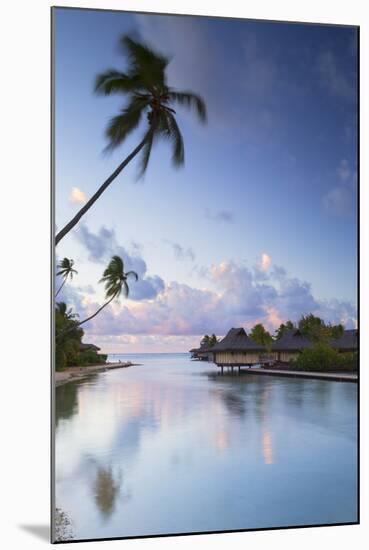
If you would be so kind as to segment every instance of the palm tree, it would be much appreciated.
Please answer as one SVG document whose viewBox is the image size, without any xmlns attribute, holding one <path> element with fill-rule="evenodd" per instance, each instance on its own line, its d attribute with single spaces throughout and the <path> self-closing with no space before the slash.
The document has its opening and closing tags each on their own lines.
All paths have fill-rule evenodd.
<svg viewBox="0 0 369 550">
<path fill-rule="evenodd" d="M 137 282 L 138 278 L 137 272 L 133 271 L 124 272 L 124 261 L 118 256 L 113 256 L 106 269 L 104 270 L 103 275 L 99 282 L 105 283 L 105 299 L 107 300 L 95 313 L 78 323 L 78 327 L 90 320 L 100 313 L 111 301 L 120 296 L 122 289 L 126 299 L 129 295 L 129 290 L 128 281 L 129 277 L 133 277 Z"/>
<path fill-rule="evenodd" d="M 68 278 L 73 279 L 73 275 L 79 273 L 73 268 L 74 262 L 74 260 L 66 258 L 62 259 L 56 267 L 60 270 L 57 272 L 57 276 L 62 276 L 63 280 L 58 290 L 55 295 L 55 298 L 59 293 L 66 282 Z"/>
<path fill-rule="evenodd" d="M 105 298 L 107 301 L 94 313 L 82 321 L 78 322 L 74 326 L 62 331 L 62 332 L 57 335 L 57 339 L 63 336 L 75 328 L 78 327 L 97 316 L 112 300 L 119 297 L 122 291 L 127 299 L 129 295 L 129 291 L 128 278 L 133 277 L 137 282 L 138 278 L 137 272 L 133 271 L 124 272 L 124 261 L 118 256 L 113 256 L 109 263 L 107 268 L 104 270 L 103 275 L 99 282 L 105 283 Z"/>
<path fill-rule="evenodd" d="M 145 113 L 147 117 L 147 124 L 143 138 L 137 146 L 121 163 L 65 227 L 56 235 L 55 244 L 59 242 L 78 222 L 119 174 L 138 153 L 142 152 L 141 158 L 140 177 L 144 174 L 148 165 L 153 144 L 155 140 L 163 138 L 170 141 L 172 146 L 172 160 L 174 165 L 178 167 L 184 163 L 184 148 L 183 139 L 175 118 L 176 111 L 171 106 L 176 104 L 195 109 L 200 121 L 206 122 L 206 105 L 201 97 L 189 91 L 179 91 L 168 86 L 166 76 L 166 69 L 169 62 L 168 58 L 151 49 L 148 45 L 138 41 L 129 35 L 122 35 L 119 42 L 121 52 L 128 60 L 128 66 L 125 72 L 114 69 L 109 69 L 96 77 L 95 86 L 95 92 L 100 95 L 122 94 L 127 97 L 127 102 L 119 114 L 111 119 L 106 129 L 106 135 L 108 142 L 106 150 L 112 150 L 122 144 L 129 134 L 139 127 Z"/>
</svg>

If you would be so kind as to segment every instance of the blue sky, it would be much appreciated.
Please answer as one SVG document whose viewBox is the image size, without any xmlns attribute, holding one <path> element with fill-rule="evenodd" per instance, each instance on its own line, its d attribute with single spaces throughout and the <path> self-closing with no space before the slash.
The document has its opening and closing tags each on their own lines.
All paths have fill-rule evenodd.
<svg viewBox="0 0 369 550">
<path fill-rule="evenodd" d="M 261 320 L 272 330 L 280 321 L 313 311 L 332 322 L 343 321 L 348 327 L 356 324 L 356 231 L 357 169 L 356 28 L 348 27 L 269 23 L 240 20 L 133 14 L 114 12 L 55 9 L 56 103 L 56 224 L 60 229 L 138 142 L 144 131 L 142 127 L 110 156 L 103 155 L 105 123 L 126 103 L 124 97 L 99 98 L 92 93 L 95 74 L 111 67 L 124 69 L 125 63 L 117 48 L 120 34 L 133 31 L 172 59 L 167 74 L 171 86 L 201 93 L 208 107 L 208 124 L 202 127 L 191 113 L 178 109 L 177 118 L 185 140 L 185 168 L 174 170 L 166 144 L 157 145 L 144 179 L 137 181 L 137 164 L 133 161 L 70 234 L 58 245 L 57 256 L 75 258 L 79 274 L 63 295 L 83 316 L 104 300 L 97 282 L 110 255 L 119 251 L 128 265 L 139 272 L 140 282 L 132 288 L 132 300 L 121 300 L 86 327 L 86 336 L 110 351 L 183 351 L 205 332 L 223 334 L 232 325 L 250 326 Z"/>
</svg>

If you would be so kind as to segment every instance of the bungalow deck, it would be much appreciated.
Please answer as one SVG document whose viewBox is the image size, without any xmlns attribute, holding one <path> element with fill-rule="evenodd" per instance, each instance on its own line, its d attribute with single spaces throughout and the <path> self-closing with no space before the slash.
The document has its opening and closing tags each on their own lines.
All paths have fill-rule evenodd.
<svg viewBox="0 0 369 550">
<path fill-rule="evenodd" d="M 221 370 L 221 374 L 224 374 L 224 367 L 227 367 L 228 371 L 232 373 L 236 370 L 237 374 L 241 374 L 241 368 L 243 368 L 242 373 L 251 374 L 275 376 L 279 376 L 299 378 L 319 379 L 336 381 L 347 382 L 358 382 L 358 375 L 354 373 L 326 372 L 297 371 L 278 369 L 267 369 L 267 368 L 244 365 L 226 365 L 216 364 Z"/>
</svg>

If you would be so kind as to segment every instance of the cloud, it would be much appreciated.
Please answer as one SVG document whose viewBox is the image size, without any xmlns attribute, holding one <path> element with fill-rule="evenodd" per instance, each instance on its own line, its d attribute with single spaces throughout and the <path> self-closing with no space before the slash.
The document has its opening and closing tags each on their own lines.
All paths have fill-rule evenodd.
<svg viewBox="0 0 369 550">
<path fill-rule="evenodd" d="M 329 212 L 334 214 L 338 216 L 349 214 L 352 210 L 353 200 L 352 194 L 349 189 L 342 186 L 337 186 L 329 191 L 323 198 L 323 205 L 325 209 Z"/>
<path fill-rule="evenodd" d="M 333 52 L 328 50 L 320 54 L 318 60 L 318 70 L 322 85 L 334 96 L 347 101 L 354 101 L 356 97 L 356 91 L 354 74 L 351 80 L 344 71 L 341 60 L 338 59 Z"/>
<path fill-rule="evenodd" d="M 130 286 L 130 299 L 137 300 L 154 299 L 164 288 L 164 282 L 162 278 L 157 275 L 147 275 L 147 265 L 142 256 L 139 248 L 136 242 L 133 248 L 133 253 L 129 252 L 122 246 L 117 243 L 116 235 L 114 230 L 102 226 L 96 234 L 90 231 L 86 225 L 82 224 L 74 234 L 78 241 L 85 247 L 88 252 L 88 259 L 93 262 L 105 264 L 110 260 L 113 255 L 118 255 L 123 259 L 124 263 L 125 271 L 133 270 L 137 273 L 139 278 L 137 282 L 132 282 Z"/>
<path fill-rule="evenodd" d="M 234 215 L 232 211 L 223 209 L 213 212 L 210 209 L 206 208 L 205 211 L 205 217 L 208 219 L 219 222 L 224 223 L 233 223 L 234 221 Z"/>
<path fill-rule="evenodd" d="M 87 202 L 87 198 L 86 194 L 77 187 L 72 187 L 71 193 L 70 193 L 69 197 L 69 201 L 74 204 L 78 204 L 82 205 L 86 203 Z"/>
<path fill-rule="evenodd" d="M 262 272 L 266 272 L 269 268 L 271 264 L 271 259 L 269 255 L 265 253 L 263 253 L 259 264 L 259 268 Z"/>
<path fill-rule="evenodd" d="M 337 184 L 330 189 L 322 198 L 323 207 L 327 212 L 337 216 L 346 216 L 352 213 L 356 199 L 357 185 L 357 174 L 356 170 L 352 169 L 349 163 L 346 159 L 342 159 L 336 171 Z"/>
<path fill-rule="evenodd" d="M 179 243 L 168 241 L 166 241 L 172 248 L 174 252 L 175 257 L 179 260 L 188 260 L 194 262 L 196 257 L 194 252 L 192 248 L 190 247 L 186 248 L 179 244 Z"/>
<path fill-rule="evenodd" d="M 142 302 L 123 302 L 105 310 L 87 326 L 89 334 L 97 336 L 122 335 L 187 336 L 208 333 L 223 335 L 233 326 L 244 326 L 248 331 L 256 322 L 262 322 L 269 330 L 274 331 L 282 321 L 289 319 L 296 321 L 304 314 L 311 312 L 322 317 L 327 321 L 344 323 L 346 327 L 356 326 L 356 309 L 353 304 L 337 300 L 321 301 L 314 297 L 309 283 L 289 276 L 283 268 L 272 269 L 266 282 L 259 283 L 252 270 L 233 262 L 223 262 L 210 267 L 208 275 L 214 289 L 201 289 L 174 282 L 165 285 L 165 289 L 153 299 Z M 90 303 L 91 311 L 97 306 Z"/>
</svg>

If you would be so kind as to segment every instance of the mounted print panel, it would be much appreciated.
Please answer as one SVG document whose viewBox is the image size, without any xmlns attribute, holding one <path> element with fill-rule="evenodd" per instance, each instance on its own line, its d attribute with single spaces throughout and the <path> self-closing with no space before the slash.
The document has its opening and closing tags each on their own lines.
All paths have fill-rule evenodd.
<svg viewBox="0 0 369 550">
<path fill-rule="evenodd" d="M 359 27 L 69 8 L 52 8 L 53 181 L 55 234 L 53 315 L 52 542 L 60 542 L 358 523 L 358 72 Z"/>
</svg>

